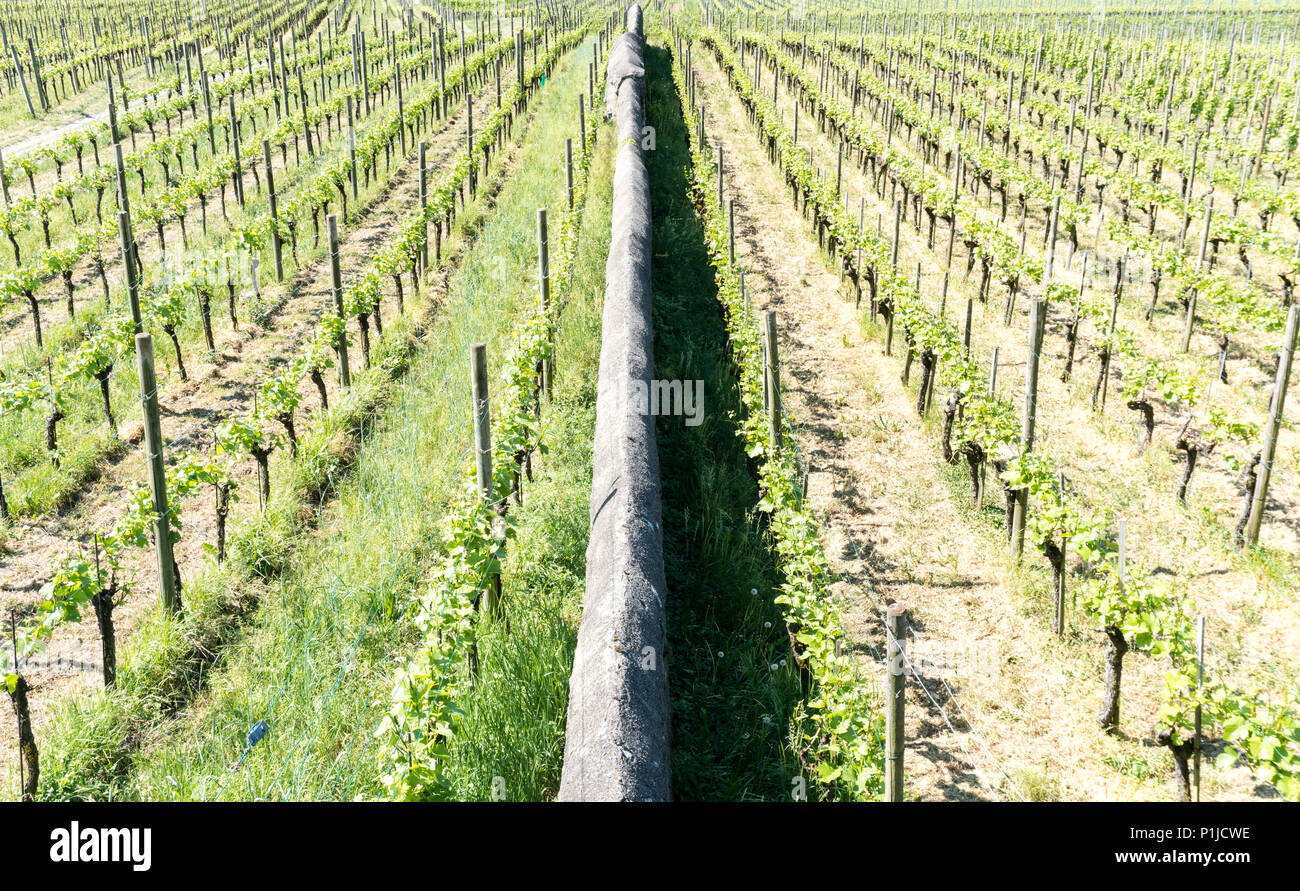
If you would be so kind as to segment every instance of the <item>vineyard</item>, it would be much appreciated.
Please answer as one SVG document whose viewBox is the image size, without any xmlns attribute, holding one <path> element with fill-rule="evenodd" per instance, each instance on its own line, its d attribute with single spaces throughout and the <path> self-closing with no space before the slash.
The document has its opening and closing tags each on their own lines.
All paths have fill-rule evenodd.
<svg viewBox="0 0 1300 891">
<path fill-rule="evenodd" d="M 1300 800 L 1300 445 L 1294 368 L 1300 308 L 1300 5 L 1182 4 L 1158 15 L 1137 4 L 960 2 L 943 6 L 851 1 L 657 0 L 638 7 L 587 0 L 143 0 L 52 4 L 0 2 L 0 667 L 11 717 L 0 724 L 0 799 L 17 801 L 772 800 L 1193 801 Z"/>
</svg>

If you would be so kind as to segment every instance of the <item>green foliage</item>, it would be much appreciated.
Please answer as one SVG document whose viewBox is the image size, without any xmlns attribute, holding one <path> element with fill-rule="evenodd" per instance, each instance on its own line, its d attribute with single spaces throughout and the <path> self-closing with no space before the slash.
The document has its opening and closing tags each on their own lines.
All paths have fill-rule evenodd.
<svg viewBox="0 0 1300 891">
<path fill-rule="evenodd" d="M 1088 615 L 1101 627 L 1119 629 L 1134 649 L 1158 654 L 1162 645 L 1159 636 L 1163 629 L 1161 620 L 1168 607 L 1167 595 L 1154 585 L 1150 576 L 1129 565 L 1122 579 L 1116 559 L 1107 558 L 1095 565 L 1093 576 L 1083 582 L 1079 595 L 1080 601 Z"/>
<path fill-rule="evenodd" d="M 216 432 L 219 453 L 249 454 L 268 453 L 276 448 L 280 440 L 279 434 L 267 430 L 260 421 L 260 417 L 249 420 L 238 418 L 230 418 L 217 427 Z"/>
<path fill-rule="evenodd" d="M 516 337 L 504 362 L 493 424 L 493 477 L 487 502 L 470 483 L 444 517 L 441 536 L 445 557 L 420 596 L 413 623 L 420 642 L 413 656 L 397 670 L 387 712 L 374 733 L 379 741 L 380 782 L 387 798 L 398 800 L 429 800 L 448 796 L 453 782 L 448 773 L 450 748 L 461 727 L 462 707 L 471 682 L 465 663 L 481 632 L 474 612 L 490 578 L 500 571 L 507 540 L 514 536 L 514 518 L 498 516 L 494 506 L 508 501 L 516 457 L 535 446 L 537 433 L 533 413 L 537 367 L 552 354 L 555 326 L 576 249 L 576 232 L 585 202 L 585 191 L 575 195 L 575 207 L 562 218 L 559 256 L 553 257 L 552 280 L 554 299 L 547 314 L 538 307 L 516 325 Z M 526 76 L 534 83 L 580 35 L 581 31 L 553 44 L 550 51 Z M 469 174 L 468 160 L 462 160 L 432 194 L 451 202 L 460 179 Z M 502 111 L 512 103 L 505 101 L 490 117 L 476 140 L 487 146 L 504 122 Z M 582 165 L 584 186 L 597 126 L 594 114 L 583 137 L 589 149 L 575 154 L 575 163 Z M 429 220 L 438 218 L 443 210 L 431 204 Z"/>
<path fill-rule="evenodd" d="M 1290 701 L 1272 704 L 1257 696 L 1244 696 L 1228 693 L 1220 688 L 1211 692 L 1215 715 L 1221 724 L 1224 738 L 1230 748 L 1216 759 L 1216 765 L 1221 768 L 1230 767 L 1237 757 L 1242 759 L 1261 781 L 1273 784 L 1285 799 L 1300 802 L 1300 702 L 1293 695 Z"/>
</svg>

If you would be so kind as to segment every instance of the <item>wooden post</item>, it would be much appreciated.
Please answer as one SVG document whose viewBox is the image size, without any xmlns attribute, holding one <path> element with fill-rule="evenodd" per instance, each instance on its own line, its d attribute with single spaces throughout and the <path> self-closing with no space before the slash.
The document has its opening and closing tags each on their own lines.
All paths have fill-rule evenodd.
<svg viewBox="0 0 1300 891">
<path fill-rule="evenodd" d="M 157 518 L 154 522 L 154 535 L 162 606 L 168 613 L 177 614 L 181 609 L 172 544 L 164 459 L 152 341 L 150 333 L 138 333 L 135 337 L 140 390 L 143 409 L 145 447 L 154 512 Z"/>
<path fill-rule="evenodd" d="M 734 267 L 736 263 L 735 236 L 735 217 L 734 198 L 727 199 L 728 219 L 728 239 L 729 261 L 730 265 Z"/>
<path fill-rule="evenodd" d="M 551 284 L 550 279 L 548 229 L 547 220 L 547 212 L 545 208 L 539 208 L 537 212 L 537 230 L 539 273 L 539 289 L 540 307 L 544 317 L 547 321 L 547 329 L 549 331 Z M 542 391 L 548 400 L 552 396 L 553 357 L 549 356 L 542 362 Z"/>
<path fill-rule="evenodd" d="M 419 170 L 419 198 L 422 222 L 421 227 L 421 240 L 420 259 L 421 267 L 427 274 L 428 258 L 428 172 L 427 156 L 428 143 L 422 140 L 419 144 L 418 150 Z"/>
<path fill-rule="evenodd" d="M 891 266 L 897 267 L 899 251 L 900 235 L 900 227 L 902 212 L 902 203 L 901 199 L 894 200 L 894 222 L 891 252 Z"/>
<path fill-rule="evenodd" d="M 1060 198 L 1059 194 L 1054 197 L 1050 217 L 1049 227 L 1046 236 L 1047 253 L 1045 263 L 1043 277 L 1043 295 L 1045 300 L 1049 298 L 1049 290 L 1053 277 Z"/>
<path fill-rule="evenodd" d="M 516 54 L 516 65 L 517 83 L 521 90 L 521 94 L 525 85 L 524 36 L 522 29 L 517 32 L 515 44 Z"/>
<path fill-rule="evenodd" d="M 303 79 L 302 66 L 297 66 L 300 109 L 306 146 L 309 156 L 313 158 L 315 154 L 312 133 L 307 113 L 308 100 Z"/>
<path fill-rule="evenodd" d="M 770 458 L 778 454 L 782 444 L 782 429 L 781 425 L 782 407 L 781 400 L 779 355 L 775 312 L 769 309 L 764 311 L 764 326 L 763 330 L 765 369 L 764 377 L 768 399 L 769 443 L 771 450 Z"/>
<path fill-rule="evenodd" d="M 275 46 L 272 35 L 268 29 L 267 38 L 267 44 L 268 78 L 275 110 L 277 123 L 281 121 L 283 114 L 287 113 L 287 108 L 282 109 L 279 96 L 277 74 L 275 62 Z M 354 83 L 358 80 L 355 36 L 352 41 L 352 66 Z M 187 66 L 188 64 L 189 46 L 187 42 Z"/>
<path fill-rule="evenodd" d="M 369 117 L 371 110 L 368 83 L 368 63 L 364 31 L 359 30 L 357 35 L 359 43 L 360 55 L 360 59 L 361 81 L 365 114 Z"/>
<path fill-rule="evenodd" d="M 1296 345 L 1297 329 L 1300 325 L 1300 304 L 1291 305 L 1289 314 L 1264 436 L 1260 462 L 1257 469 L 1256 482 L 1248 521 L 1246 540 L 1253 545 L 1257 543 L 1264 513 L 1272 465 L 1276 452 L 1277 442 L 1282 424 L 1286 393 Z"/>
<path fill-rule="evenodd" d="M 489 510 L 489 515 L 495 513 L 493 503 L 490 406 L 486 357 L 486 343 L 479 342 L 471 345 L 471 381 L 474 422 L 476 481 L 479 495 Z M 499 607 L 500 585 L 500 575 L 493 572 L 492 581 L 484 591 L 485 606 L 489 615 L 495 614 Z"/>
<path fill-rule="evenodd" d="M 283 271 L 282 244 L 278 224 L 278 206 L 274 183 L 271 149 L 269 139 L 263 139 L 263 160 L 266 172 L 269 201 L 269 211 L 271 222 L 271 231 L 275 273 L 277 282 L 283 281 Z"/>
<path fill-rule="evenodd" d="M 1262 164 L 1267 147 L 1268 137 L 1268 126 L 1270 118 L 1272 94 L 1270 92 L 1265 98 L 1262 114 L 1262 122 L 1258 150 L 1255 156 L 1252 175 L 1259 178 L 1261 172 Z"/>
<path fill-rule="evenodd" d="M 390 42 L 393 48 L 392 54 L 394 58 L 394 84 L 398 107 L 398 114 L 397 118 L 399 134 L 399 142 L 402 156 L 405 157 L 407 153 L 407 129 L 404 114 L 405 106 L 402 88 L 402 74 L 400 64 L 396 54 L 396 40 L 395 35 Z M 308 139 L 310 151 L 310 132 Z M 499 82 L 498 84 L 498 97 L 499 95 Z"/>
<path fill-rule="evenodd" d="M 130 214 L 129 190 L 126 175 L 122 147 L 120 142 L 114 142 L 114 154 L 116 170 L 117 200 L 118 199 L 119 210 Z"/>
<path fill-rule="evenodd" d="M 30 116 L 34 119 L 37 117 L 23 70 L 15 45 L 11 43 L 10 48 L 12 54 L 14 66 L 16 72 L 28 107 Z"/>
<path fill-rule="evenodd" d="M 337 220 L 335 214 L 329 214 L 326 219 L 328 234 L 333 296 L 337 315 L 343 325 L 336 346 L 341 386 L 345 388 L 350 387 L 351 381 L 348 357 L 346 326 L 346 313 L 344 305 L 339 255 Z"/>
<path fill-rule="evenodd" d="M 906 662 L 905 648 L 907 620 L 905 607 L 898 603 L 892 603 L 887 607 L 885 621 L 887 636 L 887 664 L 886 753 L 885 800 L 891 802 L 903 802 L 904 768 L 904 721 Z"/>
<path fill-rule="evenodd" d="M 1184 354 L 1190 350 L 1190 342 L 1194 326 L 1194 320 L 1198 295 L 1197 288 L 1192 288 L 1188 296 L 1188 303 L 1181 349 Z M 1213 210 L 1213 197 L 1211 196 L 1205 209 L 1204 229 L 1199 247 L 1197 269 L 1198 273 L 1204 268 Z"/>
<path fill-rule="evenodd" d="M 445 41 L 444 26 L 439 24 L 437 30 L 438 63 L 440 98 L 439 103 L 439 117 L 446 117 L 446 107 L 447 99 Z"/>
<path fill-rule="evenodd" d="M 134 333 L 139 334 L 142 330 L 142 317 L 139 296 L 139 284 L 137 274 L 137 264 L 134 252 L 135 248 L 129 212 L 119 210 L 119 242 L 122 253 L 128 294 L 128 303 L 134 326 Z"/>
<path fill-rule="evenodd" d="M 11 608 L 9 612 L 9 628 L 11 639 L 13 672 L 16 676 L 15 685 L 10 694 L 18 725 L 18 758 L 20 801 L 34 802 L 39 784 L 39 754 L 32 729 L 27 693 L 28 689 L 27 681 L 21 672 L 21 664 L 17 646 L 16 612 Z"/>
<path fill-rule="evenodd" d="M 1116 329 L 1119 308 L 1121 303 L 1127 254 L 1121 256 L 1117 262 L 1115 283 L 1112 295 L 1112 307 L 1106 334 L 1107 343 Z M 1104 413 L 1107 396 L 1110 368 L 1111 353 L 1109 345 L 1102 349 L 1101 364 L 1098 381 L 1097 392 L 1094 396 L 1094 408 L 1097 408 L 1097 396 L 1100 396 L 1100 409 Z"/>
<path fill-rule="evenodd" d="M 350 164 L 350 172 L 351 188 L 354 204 L 358 202 L 358 178 L 354 122 L 354 107 L 353 98 L 349 95 L 347 99 L 348 123 L 348 145 Z"/>
<path fill-rule="evenodd" d="M 476 192 L 476 176 L 477 170 L 473 144 L 474 137 L 473 116 L 473 96 L 467 87 L 466 92 L 466 108 L 467 112 L 466 131 L 466 137 L 467 157 L 469 162 L 468 183 L 470 196 Z"/>
<path fill-rule="evenodd" d="M 581 94 L 578 95 L 578 104 L 580 129 L 579 150 L 581 154 L 585 157 L 586 150 L 585 143 L 586 125 L 585 121 L 586 115 L 586 106 L 585 97 Z"/>
<path fill-rule="evenodd" d="M 956 222 L 954 210 L 953 221 L 948 230 L 948 240 L 945 255 L 945 267 L 941 290 L 940 317 L 944 318 L 946 314 L 946 303 L 948 294 L 955 239 Z"/>
<path fill-rule="evenodd" d="M 843 138 L 838 143 L 836 176 L 835 185 L 835 193 L 838 198 L 841 194 L 844 150 Z"/>
<path fill-rule="evenodd" d="M 1203 734 L 1202 729 L 1202 707 L 1198 701 L 1194 716 L 1194 743 L 1193 782 L 1195 789 L 1196 801 L 1200 802 L 1200 781 Z M 1197 650 L 1197 693 L 1199 698 L 1204 681 L 1205 618 L 1203 614 L 1198 617 Z"/>
<path fill-rule="evenodd" d="M 236 197 L 241 207 L 245 204 L 244 192 L 242 178 L 242 167 L 239 146 L 239 128 L 235 102 L 235 96 L 232 92 L 229 96 L 231 143 L 234 157 L 234 168 L 232 176 Z"/>
<path fill-rule="evenodd" d="M 720 142 L 717 148 L 717 159 L 716 163 L 717 171 L 717 190 L 718 202 L 720 207 L 724 206 L 723 187 L 724 178 L 723 169 L 723 148 Z"/>
<path fill-rule="evenodd" d="M 480 498 L 489 503 L 492 497 L 492 472 L 491 437 L 488 375 L 486 361 L 486 343 L 478 342 L 471 346 L 472 395 L 475 431 L 476 469 L 476 481 Z"/>
<path fill-rule="evenodd" d="M 900 241 L 900 229 L 902 213 L 902 199 L 894 199 L 894 221 L 890 264 L 896 271 L 898 261 Z M 892 355 L 892 343 L 894 332 L 894 322 L 897 312 L 897 305 L 891 305 L 889 314 L 886 321 L 885 355 Z"/>
<path fill-rule="evenodd" d="M 996 398 L 997 392 L 1000 348 L 995 346 L 992 351 L 989 368 L 989 374 L 988 393 L 991 398 Z M 976 505 L 978 509 L 983 509 L 986 490 L 988 460 L 980 463 L 979 485 L 976 500 Z"/>
<path fill-rule="evenodd" d="M 203 91 L 205 112 L 207 120 L 210 149 L 215 155 L 215 128 L 213 124 L 211 86 L 208 79 L 202 52 L 195 52 L 198 61 L 200 77 L 200 86 Z M 109 79 L 111 84 L 111 73 Z"/>
<path fill-rule="evenodd" d="M 36 51 L 33 39 L 30 35 L 27 39 L 31 60 L 32 73 L 37 87 L 37 93 L 43 107 L 43 111 L 49 112 L 51 105 L 43 76 L 41 72 L 39 58 Z"/>
<path fill-rule="evenodd" d="M 1195 177 L 1201 134 L 1198 132 L 1193 144 L 1191 159 L 1186 189 L 1182 199 L 1187 202 L 1193 200 Z M 1183 215 L 1178 242 L 1178 248 L 1181 253 L 1184 246 L 1187 232 L 1190 221 L 1190 216 L 1185 210 Z"/>
<path fill-rule="evenodd" d="M 1046 302 L 1038 298 L 1031 304 L 1027 361 L 1025 403 L 1025 413 L 1021 441 L 1021 454 L 1026 455 L 1032 452 L 1036 414 L 1036 395 L 1040 355 L 1046 312 Z M 1012 520 L 1012 554 L 1018 559 L 1023 553 L 1025 529 L 1028 505 L 1028 493 L 1025 488 L 1017 491 Z"/>
<path fill-rule="evenodd" d="M 124 71 L 121 52 L 115 54 L 115 59 L 118 76 L 118 80 L 123 92 L 123 109 L 129 112 L 129 97 L 126 86 L 125 81 Z"/>
<path fill-rule="evenodd" d="M 1062 565 L 1059 574 L 1056 579 L 1054 594 L 1054 621 L 1053 626 L 1055 635 L 1060 639 L 1064 637 L 1065 617 L 1065 578 L 1066 568 L 1065 563 L 1068 544 L 1068 537 L 1064 537 L 1060 543 Z M 1063 505 L 1066 495 L 1066 481 L 1064 471 L 1058 471 L 1058 478 L 1057 482 L 1060 501 Z"/>
<path fill-rule="evenodd" d="M 565 147 L 566 183 L 567 204 L 569 211 L 573 211 L 575 204 L 573 153 L 573 146 L 571 138 L 565 138 Z"/>
</svg>

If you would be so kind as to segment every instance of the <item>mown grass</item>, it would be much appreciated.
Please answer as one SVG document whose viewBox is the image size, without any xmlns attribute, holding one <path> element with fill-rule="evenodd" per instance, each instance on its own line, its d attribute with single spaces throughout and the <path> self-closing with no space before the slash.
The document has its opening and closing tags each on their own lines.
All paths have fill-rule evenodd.
<svg viewBox="0 0 1300 891">
<path fill-rule="evenodd" d="M 577 260 L 557 336 L 557 373 L 552 403 L 544 409 L 541 438 L 544 451 L 537 480 L 525 489 L 525 503 L 503 575 L 506 624 L 498 622 L 480 638 L 480 674 L 473 699 L 465 703 L 462 730 L 451 748 L 451 775 L 454 799 L 528 801 L 553 799 L 559 789 L 569 682 L 585 590 L 585 555 L 588 542 L 597 374 L 599 362 L 605 259 L 609 251 L 612 177 L 615 144 L 609 129 L 599 137 L 593 158 Z"/>
<path fill-rule="evenodd" d="M 535 208 L 563 205 L 563 141 L 552 136 L 577 130 L 572 99 L 585 79 L 576 51 L 553 75 L 537 101 L 528 143 L 490 214 L 481 199 L 461 217 L 461 225 L 477 234 L 442 306 L 429 324 L 403 378 L 383 400 L 384 411 L 358 414 L 352 425 L 362 427 L 360 451 L 323 432 L 317 454 L 340 459 L 328 467 L 352 468 L 350 476 L 332 480 L 333 497 L 314 515 L 300 488 L 316 471 L 282 481 L 267 511 L 235 534 L 244 544 L 229 569 L 212 572 L 188 592 L 186 621 L 156 620 L 124 649 L 119 690 L 67 703 L 54 722 L 41 795 L 48 797 L 175 799 L 344 799 L 375 792 L 376 759 L 370 748 L 371 733 L 387 701 L 393 661 L 411 642 L 401 613 L 438 550 L 438 525 L 444 503 L 456 486 L 467 485 L 470 435 L 468 353 L 471 342 L 486 341 L 489 357 L 505 355 L 516 320 L 535 298 Z M 542 498 L 548 484 L 564 497 L 585 531 L 587 493 L 576 468 L 590 464 L 576 444 L 591 439 L 581 422 L 589 397 L 576 387 L 559 392 L 557 419 L 571 403 L 570 425 L 555 423 L 554 453 L 569 460 L 545 463 L 546 474 L 529 500 L 557 513 L 524 520 L 520 539 L 549 540 L 564 559 L 510 568 L 507 601 L 542 606 L 574 593 L 573 556 L 582 557 L 561 497 Z M 166 697 L 170 641 L 185 638 L 204 615 L 211 619 L 246 589 L 260 605 L 246 633 L 222 642 L 219 669 L 181 676 L 204 697 Z M 512 746 L 554 763 L 506 772 L 541 778 L 528 788 L 542 790 L 559 769 L 554 725 L 536 724 L 537 744 Z M 576 322 L 561 341 L 560 373 L 581 375 L 584 334 Z M 546 684 L 567 686 L 569 654 L 559 648 L 534 673 Z M 502 775 L 492 757 L 465 756 L 465 789 L 481 789 L 481 777 Z M 500 707 L 480 695 L 485 707 L 470 725 L 495 734 L 498 714 L 520 719 L 518 704 Z M 414 321 L 386 327 L 384 343 L 393 345 L 393 362 L 406 362 Z M 512 645 L 486 646 L 489 665 L 529 664 L 530 656 Z M 261 719 L 270 728 L 261 743 L 246 751 L 245 734 Z M 572 608 L 560 626 L 572 638 Z M 553 703 L 550 712 L 563 718 L 564 702 Z M 318 535 L 301 534 L 312 523 L 322 527 Z M 531 613 L 521 610 L 517 622 L 528 626 Z M 498 695 L 522 695 L 524 684 Z M 592 194 L 609 188 L 597 180 Z"/>
<path fill-rule="evenodd" d="M 741 402 L 702 232 L 687 191 L 688 152 L 682 112 L 674 93 L 668 50 L 651 45 L 647 50 L 648 118 L 656 128 L 656 149 L 649 154 L 655 254 L 653 268 L 656 378 L 705 381 L 703 422 L 689 427 L 681 416 L 660 417 L 657 432 L 664 497 L 664 541 L 668 586 L 669 678 L 673 715 L 673 796 L 687 800 L 789 800 L 803 771 L 791 746 L 793 714 L 803 693 L 779 610 L 773 601 L 779 577 L 755 509 L 759 496 L 738 431 Z"/>
</svg>

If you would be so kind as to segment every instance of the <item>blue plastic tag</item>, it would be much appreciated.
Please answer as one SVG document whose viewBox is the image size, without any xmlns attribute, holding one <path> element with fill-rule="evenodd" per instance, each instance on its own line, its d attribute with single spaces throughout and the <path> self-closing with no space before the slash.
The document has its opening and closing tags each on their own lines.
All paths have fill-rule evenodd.
<svg viewBox="0 0 1300 891">
<path fill-rule="evenodd" d="M 249 731 L 246 738 L 246 743 L 249 748 L 253 747 L 267 734 L 269 727 L 265 720 L 259 720 Z"/>
</svg>

